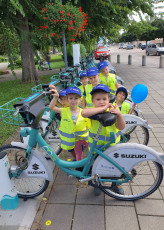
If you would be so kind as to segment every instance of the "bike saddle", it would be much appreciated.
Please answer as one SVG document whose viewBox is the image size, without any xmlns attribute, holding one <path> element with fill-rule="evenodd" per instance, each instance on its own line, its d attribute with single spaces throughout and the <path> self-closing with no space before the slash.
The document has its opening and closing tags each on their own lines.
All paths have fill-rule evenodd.
<svg viewBox="0 0 164 230">
<path fill-rule="evenodd" d="M 98 120 L 104 127 L 111 126 L 116 122 L 116 115 L 112 114 L 109 112 L 104 112 L 106 113 L 102 113 L 96 114 L 90 117 L 89 118 L 93 120 Z"/>
</svg>

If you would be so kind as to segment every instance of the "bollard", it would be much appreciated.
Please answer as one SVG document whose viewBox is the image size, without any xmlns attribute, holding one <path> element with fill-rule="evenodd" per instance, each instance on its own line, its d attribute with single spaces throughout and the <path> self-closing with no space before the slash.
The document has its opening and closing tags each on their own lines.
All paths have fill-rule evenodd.
<svg viewBox="0 0 164 230">
<path fill-rule="evenodd" d="M 120 55 L 118 53 L 117 58 L 117 63 L 120 63 Z"/>
<path fill-rule="evenodd" d="M 132 63 L 132 56 L 130 55 L 128 55 L 128 64 L 131 65 Z"/>
<path fill-rule="evenodd" d="M 110 63 L 111 61 L 111 55 L 109 53 L 108 60 Z"/>
<path fill-rule="evenodd" d="M 144 54 L 142 57 L 142 66 L 146 66 L 146 56 Z"/>
<path fill-rule="evenodd" d="M 159 68 L 164 68 L 164 56 L 160 56 L 159 64 Z"/>
</svg>

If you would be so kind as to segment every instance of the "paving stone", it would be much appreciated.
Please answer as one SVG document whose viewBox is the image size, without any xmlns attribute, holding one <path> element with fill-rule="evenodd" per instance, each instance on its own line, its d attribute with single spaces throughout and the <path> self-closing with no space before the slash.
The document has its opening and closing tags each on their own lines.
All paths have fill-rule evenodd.
<svg viewBox="0 0 164 230">
<path fill-rule="evenodd" d="M 76 190 L 76 186 L 68 185 L 58 185 L 54 184 L 51 191 L 48 202 L 51 203 L 67 203 L 65 204 L 74 203 L 75 201 Z"/>
<path fill-rule="evenodd" d="M 62 204 L 47 204 L 47 207 L 41 221 L 40 226 L 38 226 L 38 230 L 42 229 L 43 230 L 67 230 L 71 229 L 72 220 L 73 216 L 74 205 Z M 49 219 L 51 221 L 51 225 L 46 225 L 46 223 Z"/>
<path fill-rule="evenodd" d="M 163 132 L 159 132 L 155 133 L 155 135 L 157 138 L 157 139 L 162 137 L 164 140 L 164 129 Z"/>
<path fill-rule="evenodd" d="M 164 216 L 164 202 L 161 200 L 157 200 L 145 199 L 141 199 L 143 200 L 139 200 L 135 202 L 137 214 L 151 215 L 158 216 Z"/>
<path fill-rule="evenodd" d="M 115 199 L 109 196 L 105 195 L 105 205 L 108 206 L 134 206 L 134 202 L 132 201 L 124 201 Z"/>
<path fill-rule="evenodd" d="M 135 209 L 134 207 L 123 207 L 125 206 L 117 207 L 107 206 L 105 207 L 106 219 L 106 230 L 131 230 L 131 229 L 135 230 L 139 230 L 138 221 L 137 223 L 137 218 L 136 214 Z"/>
<path fill-rule="evenodd" d="M 164 217 L 150 216 L 142 216 L 140 215 L 138 216 L 140 228 L 142 230 L 154 230 L 158 229 L 159 230 L 163 230 L 164 228 Z"/>
<path fill-rule="evenodd" d="M 59 171 L 55 180 L 55 184 L 75 184 L 79 181 L 74 177 L 70 176 L 64 172 L 59 169 Z"/>
<path fill-rule="evenodd" d="M 148 145 L 149 147 L 153 147 L 157 146 L 158 148 L 159 144 L 159 143 L 156 138 L 149 138 L 149 142 Z"/>
<path fill-rule="evenodd" d="M 90 230 L 105 230 L 104 221 L 104 206 L 92 205 L 76 205 L 75 210 L 74 219 L 73 223 L 72 230 L 85 230 L 83 229 Z"/>
<path fill-rule="evenodd" d="M 99 196 L 96 196 L 94 193 L 94 188 L 92 187 L 85 187 L 87 188 L 83 187 L 85 188 L 79 188 L 78 191 L 76 200 L 76 204 L 97 204 L 104 205 L 104 194 L 102 191 Z"/>
</svg>

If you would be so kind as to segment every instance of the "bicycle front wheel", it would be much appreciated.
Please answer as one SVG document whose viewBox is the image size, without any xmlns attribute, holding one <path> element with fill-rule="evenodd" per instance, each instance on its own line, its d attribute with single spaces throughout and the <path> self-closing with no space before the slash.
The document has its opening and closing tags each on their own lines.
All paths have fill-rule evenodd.
<svg viewBox="0 0 164 230">
<path fill-rule="evenodd" d="M 42 119 L 41 118 L 40 127 L 40 131 L 42 136 L 49 145 L 54 151 L 56 155 L 59 155 L 61 152 L 62 151 L 61 146 L 61 141 L 59 131 L 59 124 L 57 120 L 53 120 L 49 125 L 48 122 L 49 121 Z"/>
<path fill-rule="evenodd" d="M 42 178 L 35 178 L 31 177 L 21 178 L 17 178 L 13 177 L 12 179 L 14 182 L 15 186 L 17 190 L 18 196 L 21 198 L 33 198 L 40 195 L 41 194 L 47 189 L 49 182 L 49 181 Z M 0 147 L 0 155 L 2 151 L 3 152 L 6 152 L 7 154 L 10 165 L 10 166 L 15 165 L 16 165 L 16 160 L 15 156 L 19 154 L 20 156 L 25 157 L 26 151 L 26 149 L 16 146 L 9 145 L 5 145 L 5 146 Z"/>
<path fill-rule="evenodd" d="M 126 132 L 126 134 L 122 134 L 126 137 L 127 140 L 126 143 L 136 143 L 140 144 L 147 145 L 149 141 L 149 133 L 148 129 L 143 126 L 136 126 L 134 127 L 133 127 Z"/>
<path fill-rule="evenodd" d="M 150 161 L 139 162 L 131 171 L 130 174 L 131 175 L 133 179 L 129 182 L 127 183 L 123 183 L 121 186 L 124 191 L 124 195 L 122 195 L 116 192 L 112 187 L 112 183 L 101 183 L 100 186 L 101 190 L 106 194 L 116 199 L 130 201 L 141 199 L 146 197 L 153 193 L 153 192 L 157 190 L 161 183 L 163 178 L 163 170 L 162 166 L 158 163 Z"/>
</svg>

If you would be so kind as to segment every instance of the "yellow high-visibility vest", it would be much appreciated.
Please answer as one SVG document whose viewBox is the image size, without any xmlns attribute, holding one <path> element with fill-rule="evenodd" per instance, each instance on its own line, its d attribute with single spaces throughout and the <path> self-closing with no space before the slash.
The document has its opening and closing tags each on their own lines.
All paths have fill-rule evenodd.
<svg viewBox="0 0 164 230">
<path fill-rule="evenodd" d="M 82 117 L 81 113 L 82 109 L 79 108 L 79 114 L 76 122 L 76 126 L 73 122 L 70 108 L 71 107 L 61 108 L 61 121 L 59 129 L 61 141 L 61 148 L 66 150 L 70 150 L 74 148 L 75 146 L 76 136 L 78 139 L 78 140 L 82 139 L 87 141 L 88 139 L 88 130 L 91 126 L 91 122 L 90 119 Z"/>
<path fill-rule="evenodd" d="M 110 93 L 114 95 L 115 95 L 116 89 L 116 85 L 115 81 L 116 75 L 111 73 L 108 74 L 108 76 L 107 81 L 105 77 L 102 73 L 100 73 L 100 77 L 99 78 L 100 84 L 103 84 L 108 86 L 110 90 Z"/>
<path fill-rule="evenodd" d="M 124 114 L 128 114 L 130 109 L 130 103 L 128 103 L 124 101 L 123 102 L 121 108 L 121 113 Z M 115 105 L 115 101 L 113 104 Z"/>
<path fill-rule="evenodd" d="M 87 108 L 94 107 L 92 101 L 92 95 L 89 93 L 91 92 L 93 88 L 92 84 L 88 84 L 88 86 L 87 84 L 85 88 L 86 96 L 86 100 L 85 98 L 86 102 L 86 106 L 85 107 Z"/>
</svg>

